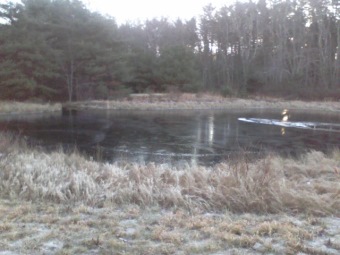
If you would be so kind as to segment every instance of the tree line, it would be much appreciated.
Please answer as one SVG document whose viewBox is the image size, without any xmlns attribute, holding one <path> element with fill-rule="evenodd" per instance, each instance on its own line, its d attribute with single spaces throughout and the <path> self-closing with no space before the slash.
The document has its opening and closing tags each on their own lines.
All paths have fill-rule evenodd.
<svg viewBox="0 0 340 255">
<path fill-rule="evenodd" d="M 113 17 L 109 17 L 90 11 L 80 0 L 23 0 L 20 4 L 9 2 L 0 6 L 0 98 L 20 100 L 33 99 L 66 101 L 92 99 L 112 99 L 129 93 L 170 92 L 197 92 L 204 91 L 220 93 L 226 96 L 230 95 L 245 96 L 251 94 L 273 95 L 298 98 L 340 97 L 340 8 L 338 0 L 262 0 L 237 3 L 217 9 L 210 5 L 205 6 L 199 18 L 171 21 L 165 18 L 148 20 L 142 23 L 128 23 L 118 26 Z"/>
</svg>

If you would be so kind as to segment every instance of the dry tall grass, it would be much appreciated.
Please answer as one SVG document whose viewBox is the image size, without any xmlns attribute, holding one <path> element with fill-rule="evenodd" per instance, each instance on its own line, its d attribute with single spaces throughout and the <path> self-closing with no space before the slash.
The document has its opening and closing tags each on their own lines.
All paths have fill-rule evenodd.
<svg viewBox="0 0 340 255">
<path fill-rule="evenodd" d="M 39 103 L 18 102 L 12 101 L 0 101 L 0 113 L 10 114 L 15 113 L 29 113 L 46 112 L 50 112 L 61 111 L 61 104 L 59 103 L 52 104 L 48 103 L 43 103 L 45 104 Z"/>
<path fill-rule="evenodd" d="M 307 213 L 315 215 L 331 215 L 340 216 L 340 152 L 336 151 L 330 156 L 314 151 L 307 154 L 299 160 L 286 159 L 270 156 L 253 163 L 247 163 L 243 160 L 235 164 L 222 163 L 211 168 L 207 167 L 191 167 L 177 168 L 164 165 L 150 164 L 146 165 L 128 164 L 124 165 L 101 163 L 89 160 L 75 153 L 67 156 L 64 152 L 47 153 L 31 150 L 8 150 L 2 153 L 0 159 L 0 198 L 22 199 L 32 201 L 45 201 L 61 203 L 72 203 L 80 202 L 96 207 L 103 207 L 115 204 L 137 204 L 143 206 L 179 207 L 193 209 L 221 211 L 226 209 L 233 212 L 274 213 L 279 212 Z M 0 148 L 7 148 L 6 139 L 2 139 L 3 143 Z"/>
</svg>

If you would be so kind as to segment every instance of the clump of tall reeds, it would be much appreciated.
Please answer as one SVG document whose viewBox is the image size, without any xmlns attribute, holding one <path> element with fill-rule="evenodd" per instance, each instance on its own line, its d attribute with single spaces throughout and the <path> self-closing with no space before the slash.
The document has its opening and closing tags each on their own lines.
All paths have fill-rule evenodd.
<svg viewBox="0 0 340 255">
<path fill-rule="evenodd" d="M 93 206 L 107 206 L 111 204 L 123 204 L 134 203 L 142 206 L 157 205 L 164 207 L 181 207 L 204 210 L 265 213 L 287 212 L 306 213 L 317 215 L 340 215 L 340 172 L 339 152 L 334 152 L 333 155 L 327 156 L 320 152 L 310 152 L 298 160 L 269 156 L 249 164 L 245 159 L 233 164 L 223 163 L 210 167 L 190 166 L 179 168 L 163 165 L 149 164 L 145 165 L 131 164 L 122 165 L 103 163 L 88 160 L 76 153 L 68 155 L 61 151 L 51 153 L 39 152 L 32 149 L 22 151 L 12 151 L 0 157 L 0 198 L 18 198 L 33 201 L 52 201 L 60 203 L 72 203 L 81 202 Z"/>
</svg>

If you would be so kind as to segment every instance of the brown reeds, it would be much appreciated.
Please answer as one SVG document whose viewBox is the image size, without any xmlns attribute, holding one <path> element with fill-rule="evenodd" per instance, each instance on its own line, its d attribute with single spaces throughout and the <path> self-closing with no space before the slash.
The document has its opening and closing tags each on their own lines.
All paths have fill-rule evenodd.
<svg viewBox="0 0 340 255">
<path fill-rule="evenodd" d="M 149 206 L 156 205 L 166 208 L 170 207 L 219 211 L 228 210 L 234 212 L 268 213 L 289 212 L 297 213 L 301 212 L 316 215 L 340 215 L 340 176 L 338 172 L 340 165 L 339 158 L 340 153 L 336 150 L 332 155 L 327 156 L 320 152 L 313 151 L 303 156 L 300 160 L 286 159 L 270 156 L 252 163 L 242 160 L 235 164 L 222 163 L 212 167 L 188 166 L 184 168 L 177 168 L 169 166 L 152 164 L 143 165 L 131 164 L 121 165 L 96 162 L 85 158 L 75 153 L 68 155 L 63 152 L 46 153 L 42 152 L 25 150 L 19 151 L 12 150 L 0 157 L 0 198 L 17 198 L 32 201 L 45 201 L 61 203 L 69 203 L 82 202 L 88 205 L 99 207 L 115 204 L 137 204 L 141 206 Z"/>
</svg>

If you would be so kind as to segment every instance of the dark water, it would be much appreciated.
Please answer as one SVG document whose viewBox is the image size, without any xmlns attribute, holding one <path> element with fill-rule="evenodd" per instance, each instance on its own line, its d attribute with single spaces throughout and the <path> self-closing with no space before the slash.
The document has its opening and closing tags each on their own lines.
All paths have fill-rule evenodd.
<svg viewBox="0 0 340 255">
<path fill-rule="evenodd" d="M 264 152 L 274 152 L 287 156 L 295 156 L 312 149 L 326 151 L 335 148 L 340 148 L 340 132 L 336 130 L 303 129 L 242 122 L 237 118 L 254 118 L 277 119 L 282 118 L 281 111 L 262 111 L 258 110 L 250 111 L 190 111 L 149 112 L 127 111 L 106 111 L 79 111 L 73 114 L 65 115 L 41 116 L 37 115 L 0 116 L 0 129 L 17 132 L 28 137 L 29 141 L 49 149 L 54 149 L 61 145 L 65 148 L 72 148 L 76 147 L 87 155 L 109 161 L 123 161 L 169 163 L 184 161 L 195 164 L 209 165 L 235 157 L 241 153 L 258 157 Z M 321 123 L 340 124 L 340 114 L 310 114 L 306 112 L 290 112 L 289 121 L 304 121 Z"/>
</svg>

